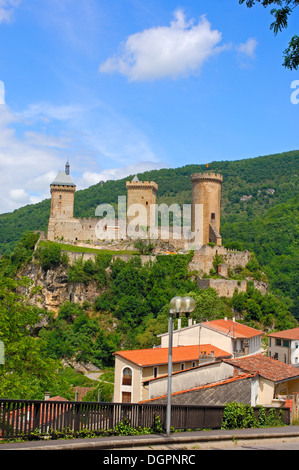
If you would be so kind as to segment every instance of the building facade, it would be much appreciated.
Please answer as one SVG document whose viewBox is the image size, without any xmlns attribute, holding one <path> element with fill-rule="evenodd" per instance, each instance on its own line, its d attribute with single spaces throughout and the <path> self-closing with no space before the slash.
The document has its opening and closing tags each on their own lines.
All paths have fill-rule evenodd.
<svg viewBox="0 0 299 470">
<path fill-rule="evenodd" d="M 292 329 L 276 332 L 268 335 L 268 353 L 270 358 L 276 359 L 284 363 L 289 364 L 295 365 L 299 364 L 299 328 Z"/>
</svg>

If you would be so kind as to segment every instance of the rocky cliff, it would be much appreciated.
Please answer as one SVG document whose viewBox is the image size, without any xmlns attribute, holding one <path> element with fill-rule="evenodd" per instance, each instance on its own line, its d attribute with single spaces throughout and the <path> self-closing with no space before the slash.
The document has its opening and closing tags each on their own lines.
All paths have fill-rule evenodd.
<svg viewBox="0 0 299 470">
<path fill-rule="evenodd" d="M 20 277 L 27 276 L 33 283 L 26 293 L 30 298 L 30 302 L 39 307 L 57 313 L 61 304 L 67 301 L 82 303 L 85 301 L 93 302 L 95 298 L 103 292 L 103 289 L 99 288 L 96 282 L 89 282 L 87 285 L 83 283 L 70 283 L 67 279 L 67 267 L 61 266 L 45 271 L 42 267 L 34 263 L 30 263 L 19 272 Z"/>
</svg>

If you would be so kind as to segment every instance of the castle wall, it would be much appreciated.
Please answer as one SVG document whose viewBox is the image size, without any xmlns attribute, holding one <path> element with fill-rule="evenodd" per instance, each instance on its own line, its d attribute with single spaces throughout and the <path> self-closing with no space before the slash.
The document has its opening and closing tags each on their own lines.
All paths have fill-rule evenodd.
<svg viewBox="0 0 299 470">
<path fill-rule="evenodd" d="M 77 241 L 86 241 L 88 240 L 92 242 L 98 241 L 96 234 L 96 225 L 99 219 L 93 218 L 74 218 L 68 219 L 50 218 L 49 222 L 48 235 L 48 240 L 54 241 L 57 240 L 63 240 L 64 242 L 68 242 L 73 243 Z"/>
<path fill-rule="evenodd" d="M 214 279 L 199 279 L 197 283 L 199 288 L 200 289 L 204 289 L 211 288 L 215 289 L 220 297 L 227 297 L 231 298 L 237 288 L 237 292 L 247 292 L 247 281 L 245 280 L 238 281 L 238 280 Z"/>
<path fill-rule="evenodd" d="M 194 255 L 193 259 L 189 266 L 189 270 L 196 270 L 203 273 L 209 273 L 213 266 L 213 261 L 216 254 L 217 254 L 223 257 L 223 261 L 228 264 L 231 269 L 235 269 L 239 266 L 245 268 L 247 264 L 250 260 L 251 256 L 250 252 L 246 250 L 241 252 L 236 250 L 229 250 L 222 246 L 216 246 L 204 245 L 201 249 L 196 251 Z"/>
</svg>

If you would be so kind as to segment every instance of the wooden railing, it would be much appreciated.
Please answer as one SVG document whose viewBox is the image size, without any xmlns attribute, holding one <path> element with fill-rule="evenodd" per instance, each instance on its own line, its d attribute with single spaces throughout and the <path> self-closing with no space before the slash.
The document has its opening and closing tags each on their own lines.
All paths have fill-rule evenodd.
<svg viewBox="0 0 299 470">
<path fill-rule="evenodd" d="M 37 401 L 0 399 L 0 439 L 7 438 L 28 437 L 37 432 L 45 436 L 53 431 L 60 431 L 71 430 L 76 433 L 82 430 L 101 431 L 112 429 L 120 423 L 124 422 L 135 428 L 142 427 L 152 428 L 155 424 L 155 418 L 159 417 L 162 428 L 166 429 L 166 404 L 144 404 L 65 401 Z M 173 405 L 171 411 L 171 426 L 177 430 L 198 429 L 207 428 L 216 429 L 221 427 L 223 415 L 224 406 L 197 406 Z M 290 424 L 290 408 L 278 408 L 283 411 L 283 420 L 284 424 Z"/>
</svg>

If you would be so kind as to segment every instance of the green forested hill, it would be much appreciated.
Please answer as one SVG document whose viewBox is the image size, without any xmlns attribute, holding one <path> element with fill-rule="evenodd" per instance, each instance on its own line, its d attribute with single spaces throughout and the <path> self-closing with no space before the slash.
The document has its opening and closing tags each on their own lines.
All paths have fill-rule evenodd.
<svg viewBox="0 0 299 470">
<path fill-rule="evenodd" d="M 210 163 L 209 170 L 223 174 L 224 180 L 222 188 L 222 225 L 240 220 L 245 221 L 253 220 L 259 216 L 263 216 L 269 208 L 298 196 L 299 158 L 299 150 L 285 153 L 235 161 L 214 162 Z M 13 212 L 0 215 L 0 253 L 7 253 L 11 251 L 22 234 L 28 230 L 46 230 L 50 211 L 50 199 L 37 204 L 28 205 Z M 137 174 L 140 180 L 153 180 L 159 185 L 157 203 L 191 203 L 191 189 L 190 174 L 205 171 L 206 165 L 187 165 L 180 168 L 155 170 Z M 133 174 L 126 178 L 116 181 L 109 181 L 102 185 L 98 184 L 87 189 L 75 192 L 75 217 L 94 216 L 95 210 L 98 204 L 103 203 L 117 204 L 117 196 L 126 194 L 126 180 L 131 179 Z M 243 196 L 252 196 L 250 200 L 246 201 L 241 200 Z"/>
</svg>

